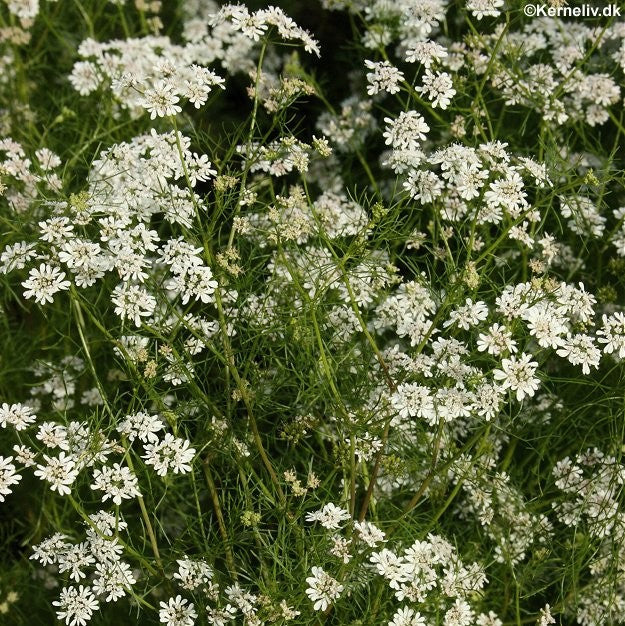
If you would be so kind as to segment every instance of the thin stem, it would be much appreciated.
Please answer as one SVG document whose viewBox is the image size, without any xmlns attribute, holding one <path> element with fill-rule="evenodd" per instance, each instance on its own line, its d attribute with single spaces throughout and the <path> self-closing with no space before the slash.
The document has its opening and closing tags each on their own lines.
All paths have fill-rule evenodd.
<svg viewBox="0 0 625 626">
<path fill-rule="evenodd" d="M 142 495 L 138 495 L 137 498 L 141 512 L 142 518 L 146 528 L 151 546 L 157 565 L 163 576 L 165 575 L 158 547 L 157 539 Z M 128 443 L 124 437 L 122 437 L 122 444 L 126 451 L 125 458 L 131 473 L 136 474 L 132 461 L 130 448 Z"/>
<path fill-rule="evenodd" d="M 231 547 L 231 542 L 227 530 L 221 506 L 219 500 L 217 489 L 213 480 L 209 465 L 209 461 L 206 457 L 202 462 L 202 466 L 205 478 L 217 520 L 219 531 L 223 541 L 223 546 L 225 554 L 227 567 L 232 578 L 236 581 L 237 579 L 236 567 Z"/>
<path fill-rule="evenodd" d="M 254 94 L 253 106 L 251 115 L 246 147 L 246 158 L 249 159 L 251 151 L 258 110 L 259 100 L 259 87 L 262 71 L 262 66 L 267 46 L 267 42 L 263 42 L 257 64 L 256 70 Z M 241 179 L 239 190 L 239 200 L 234 208 L 233 218 L 239 214 L 241 208 L 241 204 L 249 171 L 249 164 L 246 162 Z M 228 240 L 228 248 L 231 248 L 234 240 L 235 229 L 231 228 Z"/>
<path fill-rule="evenodd" d="M 435 474 L 438 457 L 444 424 L 444 420 L 440 417 L 438 427 L 433 446 L 433 450 L 430 467 L 424 479 L 418 489 L 405 508 L 405 512 L 408 512 L 414 508 L 418 503 L 433 479 Z"/>
</svg>

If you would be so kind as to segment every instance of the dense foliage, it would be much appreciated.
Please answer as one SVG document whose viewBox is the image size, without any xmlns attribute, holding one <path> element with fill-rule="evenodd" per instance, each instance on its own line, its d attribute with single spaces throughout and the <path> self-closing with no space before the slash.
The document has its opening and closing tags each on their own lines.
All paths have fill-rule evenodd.
<svg viewBox="0 0 625 626">
<path fill-rule="evenodd" d="M 623 507 L 625 403 L 625 197 L 623 182 L 625 23 L 615 13 L 599 17 L 535 16 L 520 4 L 498 0 L 330 0 L 219 5 L 211 0 L 0 0 L 0 543 L 0 624 L 164 624 L 168 626 L 294 624 L 419 626 L 600 625 L 625 623 L 625 511 Z"/>
</svg>

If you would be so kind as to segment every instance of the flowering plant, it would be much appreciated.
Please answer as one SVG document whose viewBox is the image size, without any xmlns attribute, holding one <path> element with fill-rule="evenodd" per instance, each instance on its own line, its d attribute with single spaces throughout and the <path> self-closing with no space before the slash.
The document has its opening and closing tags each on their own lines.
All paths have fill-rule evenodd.
<svg viewBox="0 0 625 626">
<path fill-rule="evenodd" d="M 601 625 L 625 623 L 623 409 L 625 342 L 625 195 L 623 177 L 625 26 L 614 17 L 535 17 L 502 0 L 323 0 L 258 7 L 256 2 L 124 0 L 0 0 L 0 318 L 4 341 L 0 364 L 1 622 L 13 624 L 112 624 L 363 624 L 397 626 Z"/>
</svg>

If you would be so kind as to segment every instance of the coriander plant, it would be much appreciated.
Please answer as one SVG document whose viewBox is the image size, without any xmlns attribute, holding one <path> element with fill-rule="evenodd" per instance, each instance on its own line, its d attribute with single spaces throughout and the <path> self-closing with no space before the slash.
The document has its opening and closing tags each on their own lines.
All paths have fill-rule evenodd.
<svg viewBox="0 0 625 626">
<path fill-rule="evenodd" d="M 625 119 L 622 84 L 625 77 L 625 25 L 618 5 L 523 4 L 510 0 L 329 0 L 226 3 L 204 0 L 0 0 L 0 497 L 0 623 L 12 625 L 150 625 L 521 626 L 625 624 L 625 367 Z"/>
</svg>

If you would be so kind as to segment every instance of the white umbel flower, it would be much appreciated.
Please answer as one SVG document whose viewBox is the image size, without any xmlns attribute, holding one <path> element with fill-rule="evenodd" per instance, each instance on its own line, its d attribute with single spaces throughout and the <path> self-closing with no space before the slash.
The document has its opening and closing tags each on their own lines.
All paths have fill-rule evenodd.
<svg viewBox="0 0 625 626">
<path fill-rule="evenodd" d="M 332 530 L 338 529 L 343 521 L 351 518 L 349 512 L 337 506 L 332 503 L 328 503 L 319 510 L 314 512 L 308 513 L 305 520 L 311 522 L 315 521 L 319 522 L 324 528 Z"/>
<path fill-rule="evenodd" d="M 0 427 L 5 428 L 7 424 L 12 426 L 18 431 L 24 430 L 31 424 L 36 421 L 37 416 L 33 414 L 33 409 L 26 405 L 20 403 L 12 404 L 3 403 L 0 407 Z"/>
<path fill-rule="evenodd" d="M 158 81 L 155 85 L 153 89 L 147 89 L 144 94 L 143 98 L 142 105 L 150 114 L 150 118 L 163 117 L 175 115 L 183 110 L 178 104 L 179 98 L 172 90 L 172 85 L 163 81 Z"/>
<path fill-rule="evenodd" d="M 148 317 L 152 315 L 156 306 L 156 299 L 144 289 L 136 285 L 130 285 L 123 283 L 115 288 L 112 294 L 112 301 L 115 306 L 115 313 L 119 315 L 123 321 L 126 317 L 132 320 L 137 327 L 141 326 L 142 322 L 142 317 Z"/>
<path fill-rule="evenodd" d="M 366 77 L 369 84 L 366 91 L 370 95 L 374 95 L 382 91 L 386 92 L 390 94 L 394 94 L 400 91 L 400 83 L 404 78 L 403 73 L 387 61 L 379 62 L 374 62 L 369 60 L 365 60 L 365 66 L 371 71 L 367 73 Z"/>
<path fill-rule="evenodd" d="M 339 582 L 328 574 L 320 567 L 314 566 L 311 571 L 313 575 L 305 579 L 309 586 L 305 592 L 314 604 L 314 610 L 318 610 L 325 611 L 332 602 L 339 597 L 344 588 Z"/>
<path fill-rule="evenodd" d="M 71 492 L 70 485 L 72 485 L 79 473 L 74 459 L 63 452 L 61 452 L 58 457 L 50 457 L 44 454 L 43 457 L 45 464 L 38 464 L 34 474 L 38 477 L 50 483 L 50 489 L 59 493 L 59 495 L 67 495 Z"/>
<path fill-rule="evenodd" d="M 63 587 L 58 601 L 54 601 L 52 604 L 60 609 L 57 613 L 57 618 L 60 620 L 64 619 L 66 624 L 70 626 L 84 626 L 91 618 L 94 612 L 99 608 L 99 604 L 90 588 L 80 585 L 78 588 L 74 587 Z"/>
<path fill-rule="evenodd" d="M 171 433 L 167 433 L 162 441 L 154 443 L 149 443 L 144 446 L 145 452 L 143 456 L 147 465 L 152 465 L 155 469 L 158 475 L 165 476 L 170 470 L 176 473 L 187 473 L 191 471 L 190 464 L 195 454 L 196 450 L 189 447 L 190 443 L 188 440 L 174 437 Z"/>
<path fill-rule="evenodd" d="M 13 457 L 4 457 L 0 456 L 0 502 L 4 501 L 6 496 L 12 493 L 11 486 L 17 484 L 21 479 L 21 475 L 16 473 L 16 466 L 12 463 Z"/>
<path fill-rule="evenodd" d="M 432 103 L 432 107 L 437 108 L 446 109 L 449 105 L 453 96 L 455 95 L 456 91 L 452 86 L 451 76 L 445 72 L 436 72 L 435 74 L 427 68 L 422 80 L 422 86 L 414 89 L 427 96 Z"/>
<path fill-rule="evenodd" d="M 193 603 L 189 603 L 178 594 L 175 598 L 171 598 L 166 602 L 160 602 L 159 621 L 167 626 L 194 626 L 197 615 Z"/>
<path fill-rule="evenodd" d="M 383 119 L 387 125 L 383 135 L 386 141 L 386 145 L 390 145 L 395 150 L 399 149 L 406 150 L 417 150 L 421 141 L 425 140 L 426 134 L 430 129 L 424 118 L 415 111 L 409 111 L 407 112 L 401 112 L 397 118 L 393 119 L 388 117 Z"/>
<path fill-rule="evenodd" d="M 90 489 L 103 491 L 102 501 L 104 502 L 109 498 L 117 505 L 121 505 L 123 499 L 130 499 L 140 495 L 137 485 L 138 483 L 137 478 L 128 467 L 122 466 L 117 462 L 111 466 L 104 466 L 100 469 L 95 469 L 93 477 L 93 482 Z"/>
<path fill-rule="evenodd" d="M 427 387 L 413 383 L 401 383 L 391 397 L 391 405 L 398 411 L 400 418 L 415 417 L 422 418 L 429 422 L 435 421 L 436 417 L 433 400 L 430 391 Z"/>
<path fill-rule="evenodd" d="M 521 401 L 527 396 L 533 396 L 539 385 L 539 380 L 534 375 L 539 364 L 531 360 L 531 355 L 522 353 L 518 359 L 514 355 L 509 359 L 502 359 L 502 369 L 496 369 L 493 373 L 495 380 L 501 381 L 501 385 L 503 389 L 510 389 L 516 392 L 517 401 Z"/>
<path fill-rule="evenodd" d="M 28 279 L 22 282 L 22 286 L 26 289 L 23 294 L 26 299 L 34 298 L 37 303 L 44 304 L 47 302 L 52 303 L 54 294 L 60 291 L 69 289 L 70 285 L 69 281 L 65 280 L 65 273 L 58 268 L 42 262 L 38 268 L 34 268 L 30 270 Z"/>
<path fill-rule="evenodd" d="M 425 626 L 426 622 L 421 614 L 408 607 L 402 607 L 395 612 L 393 619 L 389 622 L 388 626 Z"/>
</svg>

